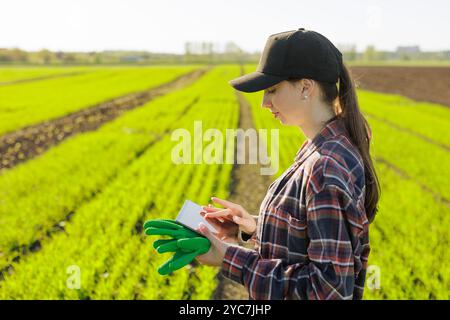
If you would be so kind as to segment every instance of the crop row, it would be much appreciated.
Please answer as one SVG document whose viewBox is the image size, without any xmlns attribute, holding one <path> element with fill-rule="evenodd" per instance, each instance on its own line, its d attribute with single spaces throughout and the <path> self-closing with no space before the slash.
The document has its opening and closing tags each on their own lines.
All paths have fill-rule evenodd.
<svg viewBox="0 0 450 320">
<path fill-rule="evenodd" d="M 400 96 L 360 90 L 358 96 L 362 111 L 381 119 L 398 128 L 419 134 L 424 137 L 442 145 L 447 146 L 450 150 L 450 132 L 448 128 L 450 125 L 450 110 L 440 105 L 423 102 L 419 102 Z"/>
<path fill-rule="evenodd" d="M 12 86 L 4 86 L 0 88 L 0 134 L 20 129 L 26 126 L 53 119 L 130 93 L 153 88 L 170 81 L 183 74 L 193 70 L 194 66 L 169 67 L 121 68 L 108 68 L 68 77 L 58 78 L 19 84 Z"/>
<path fill-rule="evenodd" d="M 65 75 L 82 72 L 89 72 L 98 68 L 84 67 L 32 67 L 28 66 L 24 67 L 14 66 L 15 67 L 0 67 L 0 85 L 11 82 L 28 80 L 39 79 L 46 77 Z"/>
</svg>

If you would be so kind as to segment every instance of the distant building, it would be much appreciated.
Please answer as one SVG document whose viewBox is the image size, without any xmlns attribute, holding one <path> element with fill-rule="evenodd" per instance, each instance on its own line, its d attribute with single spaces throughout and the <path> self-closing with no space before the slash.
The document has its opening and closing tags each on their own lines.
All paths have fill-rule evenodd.
<svg viewBox="0 0 450 320">
<path fill-rule="evenodd" d="M 125 62 L 139 62 L 143 60 L 143 57 L 135 55 L 127 55 L 129 56 L 124 56 L 120 58 L 120 61 Z"/>
<path fill-rule="evenodd" d="M 395 58 L 405 60 L 418 59 L 421 53 L 420 47 L 416 45 L 414 46 L 398 46 L 396 51 L 395 52 Z"/>
<path fill-rule="evenodd" d="M 399 54 L 419 54 L 421 51 L 419 46 L 398 46 L 396 52 Z"/>
</svg>

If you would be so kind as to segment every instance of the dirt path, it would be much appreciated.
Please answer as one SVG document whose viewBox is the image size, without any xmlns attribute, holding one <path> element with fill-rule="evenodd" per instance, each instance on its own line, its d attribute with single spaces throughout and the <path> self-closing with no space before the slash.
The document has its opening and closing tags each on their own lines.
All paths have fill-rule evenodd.
<svg viewBox="0 0 450 320">
<path fill-rule="evenodd" d="M 111 121 L 125 112 L 141 106 L 154 98 L 168 93 L 174 90 L 188 85 L 192 83 L 202 76 L 210 68 L 203 68 L 183 75 L 170 82 L 163 84 L 158 87 L 117 98 L 76 112 L 59 118 L 34 125 L 14 132 L 8 133 L 0 137 L 0 172 L 5 169 L 13 167 L 20 163 L 28 160 L 44 152 L 50 148 L 58 144 L 67 138 L 78 133 L 95 130 L 105 123 Z"/>
<path fill-rule="evenodd" d="M 450 108 L 450 67 L 408 67 L 392 66 L 388 67 L 376 66 L 351 66 L 350 69 L 358 86 L 363 89 L 388 93 L 399 94 L 418 101 L 427 101 L 444 105 Z"/>
<path fill-rule="evenodd" d="M 272 181 L 270 176 L 261 175 L 260 170 L 261 166 L 259 164 L 255 165 L 246 164 L 240 165 L 235 164 L 232 172 L 231 193 L 229 200 L 242 205 L 249 212 L 254 215 L 258 215 L 260 205 L 266 193 L 268 187 Z M 248 300 L 249 296 L 247 291 L 242 285 L 225 278 L 220 271 L 217 276 L 219 284 L 211 299 L 222 300 Z M 240 114 L 238 127 L 245 130 L 254 127 L 250 105 L 240 93 L 236 91 L 237 96 L 240 108 Z"/>
</svg>

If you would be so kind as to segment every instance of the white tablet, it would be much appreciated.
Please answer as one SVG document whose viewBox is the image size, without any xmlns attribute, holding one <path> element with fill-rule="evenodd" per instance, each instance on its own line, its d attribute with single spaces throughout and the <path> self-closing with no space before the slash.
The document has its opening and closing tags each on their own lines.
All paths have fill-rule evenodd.
<svg viewBox="0 0 450 320">
<path fill-rule="evenodd" d="M 199 232 L 195 229 L 197 229 L 200 222 L 203 222 L 212 232 L 217 233 L 217 230 L 201 216 L 200 212 L 203 210 L 201 206 L 189 200 L 185 200 L 184 204 L 176 218 L 176 221 L 193 230 Z"/>
</svg>

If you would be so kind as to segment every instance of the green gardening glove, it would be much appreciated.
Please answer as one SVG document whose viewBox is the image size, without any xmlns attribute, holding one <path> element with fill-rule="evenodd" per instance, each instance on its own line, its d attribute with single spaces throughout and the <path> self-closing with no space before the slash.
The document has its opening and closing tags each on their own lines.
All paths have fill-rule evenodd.
<svg viewBox="0 0 450 320">
<path fill-rule="evenodd" d="M 166 275 L 185 266 L 190 263 L 199 255 L 205 254 L 210 248 L 210 241 L 204 237 L 196 237 L 194 238 L 174 239 L 163 242 L 161 242 L 166 240 L 156 240 L 153 245 L 156 248 L 158 253 L 175 252 L 175 254 L 166 262 L 157 269 L 158 273 L 162 275 Z"/>
<path fill-rule="evenodd" d="M 173 220 L 161 219 L 148 220 L 144 225 L 145 233 L 148 235 L 163 235 L 172 236 L 174 239 L 161 239 L 157 240 L 152 244 L 158 253 L 175 252 L 171 259 L 170 259 L 158 268 L 158 272 L 162 275 L 165 275 L 181 268 L 190 263 L 196 256 L 201 255 L 209 251 L 210 245 L 210 241 L 199 233 L 195 232 Z"/>
<path fill-rule="evenodd" d="M 201 234 L 190 229 L 180 224 L 173 220 L 163 219 L 153 219 L 155 220 L 150 220 L 144 223 L 144 229 L 146 235 L 167 235 L 177 239 L 184 238 L 189 238 L 201 236 Z"/>
<path fill-rule="evenodd" d="M 189 253 L 195 251 L 201 252 L 200 254 L 206 253 L 209 249 L 211 244 L 209 240 L 205 237 L 195 237 L 191 238 L 171 239 L 168 240 L 164 239 L 157 240 L 153 243 L 153 247 L 157 250 L 158 253 L 175 252 L 179 250 Z"/>
</svg>

